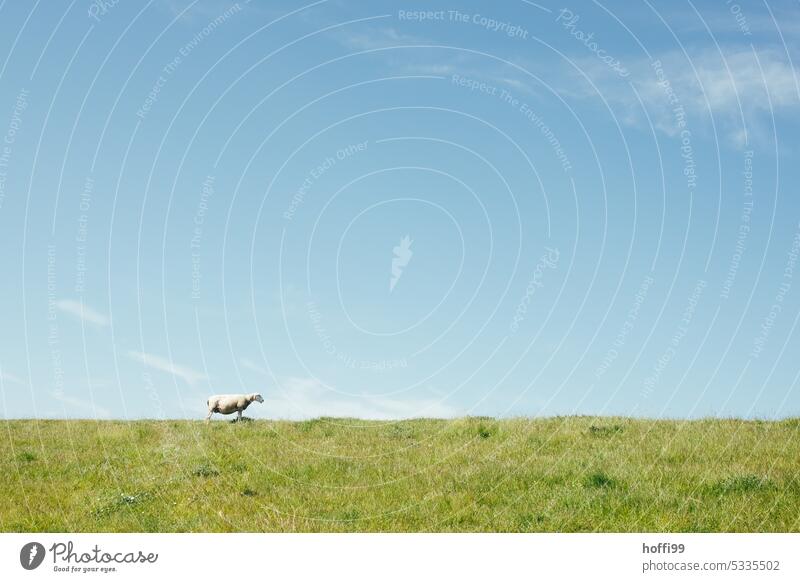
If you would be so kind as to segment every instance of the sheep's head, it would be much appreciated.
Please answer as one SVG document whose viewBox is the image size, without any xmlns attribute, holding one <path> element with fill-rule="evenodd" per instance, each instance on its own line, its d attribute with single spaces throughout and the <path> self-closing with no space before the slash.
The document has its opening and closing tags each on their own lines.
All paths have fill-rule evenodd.
<svg viewBox="0 0 800 582">
<path fill-rule="evenodd" d="M 255 393 L 250 395 L 250 401 L 256 401 L 263 404 L 264 400 L 263 398 L 260 394 L 256 393 Z"/>
</svg>

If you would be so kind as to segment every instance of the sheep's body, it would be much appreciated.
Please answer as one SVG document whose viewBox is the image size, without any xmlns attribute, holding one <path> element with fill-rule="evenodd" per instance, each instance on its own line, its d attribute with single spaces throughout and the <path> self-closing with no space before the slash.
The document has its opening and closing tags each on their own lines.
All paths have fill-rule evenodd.
<svg viewBox="0 0 800 582">
<path fill-rule="evenodd" d="M 254 401 L 263 402 L 262 395 L 255 393 L 250 394 L 236 394 L 216 395 L 209 397 L 207 401 L 208 409 L 206 420 L 208 422 L 214 412 L 225 414 L 230 414 L 237 411 L 237 420 L 241 420 L 243 411 Z"/>
</svg>

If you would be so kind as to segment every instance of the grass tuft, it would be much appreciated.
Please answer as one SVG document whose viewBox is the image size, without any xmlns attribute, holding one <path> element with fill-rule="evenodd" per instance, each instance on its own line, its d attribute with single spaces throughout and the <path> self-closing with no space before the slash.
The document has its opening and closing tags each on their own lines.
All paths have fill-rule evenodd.
<svg viewBox="0 0 800 582">
<path fill-rule="evenodd" d="M 487 439 L 495 435 L 497 431 L 497 425 L 488 425 L 481 421 L 478 425 L 477 435 L 482 439 Z"/>
<path fill-rule="evenodd" d="M 412 440 L 415 438 L 415 434 L 413 428 L 405 424 L 394 424 L 390 431 L 390 438 L 400 440 Z"/>
<path fill-rule="evenodd" d="M 192 474 L 197 477 L 210 477 L 217 476 L 220 474 L 219 470 L 212 466 L 204 463 L 198 466 L 193 469 Z"/>
<path fill-rule="evenodd" d="M 22 451 L 18 456 L 19 461 L 27 463 L 32 462 L 37 460 L 37 456 L 33 453 L 29 451 Z"/>
<path fill-rule="evenodd" d="M 607 436 L 611 436 L 615 434 L 622 433 L 624 429 L 621 425 L 617 424 L 609 425 L 598 425 L 592 424 L 589 428 L 589 434 L 593 436 L 602 437 Z"/>
<path fill-rule="evenodd" d="M 602 471 L 597 471 L 588 475 L 585 480 L 585 485 L 590 488 L 606 488 L 610 489 L 616 487 L 616 481 Z"/>
<path fill-rule="evenodd" d="M 97 517 L 105 517 L 116 512 L 142 504 L 150 499 L 151 495 L 147 492 L 141 492 L 134 494 L 119 494 L 93 512 Z"/>
<path fill-rule="evenodd" d="M 728 477 L 717 482 L 712 488 L 713 493 L 728 494 L 746 493 L 766 490 L 771 488 L 771 484 L 769 480 L 765 478 L 761 478 L 755 475 L 741 475 Z"/>
<path fill-rule="evenodd" d="M 528 531 L 535 531 L 541 528 L 546 519 L 543 514 L 528 514 L 530 513 L 521 515 L 519 522 L 519 531 L 525 532 Z"/>
</svg>

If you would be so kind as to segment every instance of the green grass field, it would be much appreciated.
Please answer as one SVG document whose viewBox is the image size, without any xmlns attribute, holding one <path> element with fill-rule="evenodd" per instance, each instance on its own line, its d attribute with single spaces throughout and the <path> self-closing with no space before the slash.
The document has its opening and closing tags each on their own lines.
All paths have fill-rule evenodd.
<svg viewBox="0 0 800 582">
<path fill-rule="evenodd" d="M 706 532 L 711 531 L 800 531 L 800 419 L 771 422 L 730 420 L 660 421 L 614 418 L 565 417 L 560 418 L 499 420 L 484 418 L 382 422 L 324 418 L 305 422 L 252 421 L 243 423 L 176 421 L 2 421 L 0 441 L 0 531 L 128 532 L 325 531 L 501 531 L 505 532 L 612 531 Z"/>
</svg>

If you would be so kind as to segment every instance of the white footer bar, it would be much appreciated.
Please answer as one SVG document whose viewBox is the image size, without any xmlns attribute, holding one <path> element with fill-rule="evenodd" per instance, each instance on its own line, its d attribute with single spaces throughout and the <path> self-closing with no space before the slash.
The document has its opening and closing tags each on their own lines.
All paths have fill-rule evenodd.
<svg viewBox="0 0 800 582">
<path fill-rule="evenodd" d="M 589 580 L 800 580 L 800 534 L 0 534 L 0 580 L 145 580 L 155 575 L 154 580 L 190 576 L 192 581 L 231 576 L 258 576 L 258 580 L 392 581 L 427 580 L 487 581 L 556 579 Z"/>
</svg>

